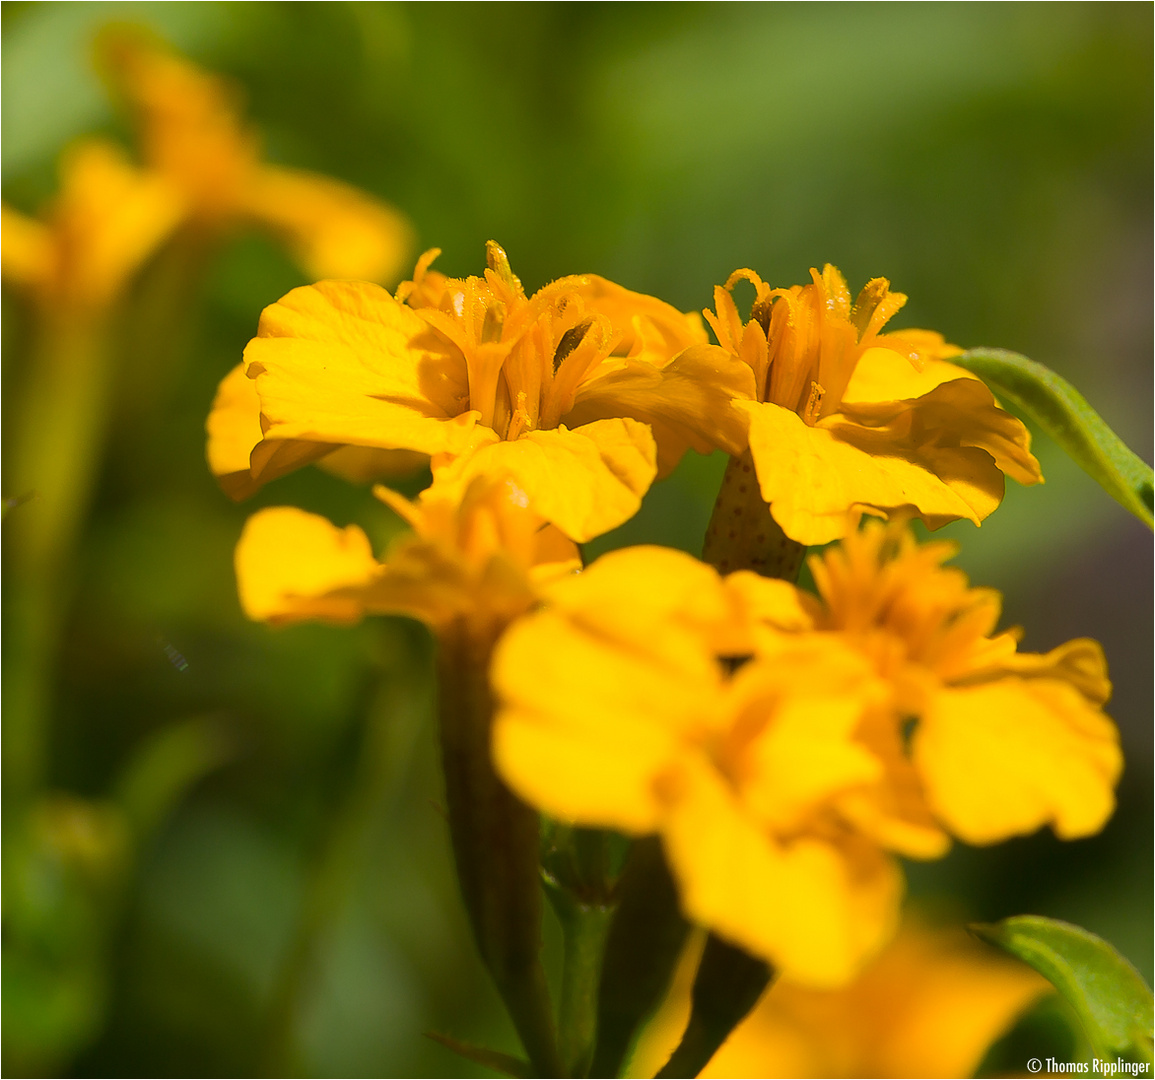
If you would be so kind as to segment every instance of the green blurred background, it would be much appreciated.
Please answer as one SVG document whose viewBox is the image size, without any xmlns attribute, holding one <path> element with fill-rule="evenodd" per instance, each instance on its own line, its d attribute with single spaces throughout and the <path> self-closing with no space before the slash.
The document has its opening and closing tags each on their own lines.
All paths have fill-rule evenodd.
<svg viewBox="0 0 1155 1080">
<path fill-rule="evenodd" d="M 1017 349 L 1068 376 L 1140 455 L 1151 461 L 1151 5 L 1147 3 L 904 4 L 6 3 L 3 9 L 3 179 L 5 200 L 32 213 L 55 191 L 58 151 L 85 132 L 125 133 L 91 67 L 92 34 L 111 18 L 145 23 L 195 61 L 237 81 L 273 160 L 330 173 L 389 200 L 413 218 L 422 247 L 441 246 L 440 270 L 478 273 L 486 239 L 499 239 L 529 289 L 565 273 L 592 271 L 690 310 L 711 304 L 711 287 L 746 265 L 775 285 L 806 281 L 808 266 L 836 263 L 854 287 L 881 273 L 912 298 L 896 325 L 934 327 L 959 344 Z M 50 776 L 53 789 L 102 800 L 143 747 L 176 724 L 209 725 L 227 741 L 226 759 L 184 794 L 126 878 L 94 976 L 55 1014 L 5 969 L 5 1049 L 31 1014 L 59 1048 L 41 1068 L 73 1075 L 244 1075 L 279 1069 L 314 1075 L 474 1075 L 476 1070 L 420 1035 L 428 1029 L 511 1047 L 512 1037 L 474 956 L 452 880 L 431 723 L 430 646 L 424 629 L 397 619 L 346 630 L 309 626 L 276 632 L 246 623 L 237 606 L 231 559 L 245 517 L 259 506 L 287 503 L 365 526 L 382 543 L 394 525 L 366 491 L 306 469 L 237 507 L 219 493 L 205 466 L 203 424 L 215 387 L 254 333 L 261 308 L 304 280 L 272 241 L 245 234 L 220 250 L 182 325 L 157 328 L 124 361 L 96 499 L 83 536 L 53 705 Z M 1107 648 L 1127 763 L 1115 818 L 1099 838 L 1062 845 L 1047 834 L 909 869 L 913 893 L 949 897 L 979 919 L 1030 911 L 1076 921 L 1112 940 L 1152 979 L 1151 536 L 1039 436 L 1046 487 L 1011 490 L 984 527 L 951 526 L 973 580 L 1005 591 L 1007 624 L 1026 625 L 1025 647 L 1043 651 L 1073 636 L 1095 636 Z M 652 492 L 640 516 L 592 548 L 646 540 L 698 549 L 723 461 L 693 457 Z M 4 373 L 10 387 L 28 350 L 29 319 L 17 296 L 4 296 Z M 58 886 L 41 893 L 49 936 L 96 935 Z"/>
</svg>

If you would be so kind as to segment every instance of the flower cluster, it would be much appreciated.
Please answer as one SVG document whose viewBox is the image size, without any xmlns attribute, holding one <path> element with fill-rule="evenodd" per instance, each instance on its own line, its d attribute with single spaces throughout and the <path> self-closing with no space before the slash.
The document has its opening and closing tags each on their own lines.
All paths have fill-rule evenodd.
<svg viewBox="0 0 1155 1080">
<path fill-rule="evenodd" d="M 1110 815 L 1121 762 L 1115 728 L 1099 709 L 1110 693 L 1100 649 L 1090 640 L 1073 641 L 1045 655 L 1018 653 L 1014 633 L 991 634 L 1000 609 L 997 593 L 969 588 L 961 572 L 941 567 L 950 544 L 916 545 L 908 533 L 876 523 L 810 562 L 821 600 L 786 584 L 741 571 L 726 578 L 688 556 L 656 547 L 628 549 L 605 556 L 581 575 L 548 588 L 548 606 L 514 626 L 498 648 L 493 675 L 502 702 L 493 745 L 499 771 L 522 797 L 563 819 L 640 834 L 660 833 L 689 916 L 774 964 L 785 975 L 813 985 L 839 985 L 891 936 L 898 916 L 902 880 L 892 853 L 920 859 L 942 856 L 952 835 L 974 844 L 991 843 L 1050 824 L 1063 839 L 1094 834 Z"/>
<path fill-rule="evenodd" d="M 773 290 L 749 270 L 736 271 L 704 314 L 719 343 L 711 346 L 697 317 L 593 275 L 563 277 L 528 295 L 499 244 L 489 243 L 484 274 L 454 279 L 432 269 L 433 249 L 394 295 L 368 283 L 326 281 L 295 290 L 267 309 L 240 365 L 223 380 L 208 424 L 210 464 L 227 493 L 239 498 L 311 461 L 362 480 L 425 462 L 433 482 L 413 503 L 381 487 L 376 491 L 414 530 L 377 562 L 363 533 L 287 507 L 262 510 L 251 519 L 236 554 L 242 604 L 254 619 L 353 621 L 370 612 L 413 614 L 438 636 L 442 747 L 455 858 L 479 946 L 532 1060 L 542 1074 L 584 1075 L 595 1055 L 591 1002 L 618 885 L 601 855 L 586 867 L 581 829 L 658 837 L 685 918 L 712 933 L 709 965 L 737 963 L 757 990 L 771 969 L 783 979 L 765 1015 L 794 1008 L 790 994 L 839 994 L 881 955 L 899 928 L 904 882 L 898 858 L 938 859 L 955 839 L 982 846 L 1049 826 L 1064 840 L 1096 833 L 1111 814 L 1121 763 L 1116 728 L 1101 710 L 1111 691 L 1100 646 L 1078 639 L 1042 655 L 1019 652 L 1016 631 L 997 632 L 1001 598 L 945 565 L 955 545 L 914 540 L 912 517 L 933 528 L 964 517 L 978 524 L 999 505 L 1006 474 L 1028 485 L 1042 480 L 1024 424 L 998 406 L 988 386 L 949 359 L 960 351 L 933 331 L 882 332 L 906 298 L 876 278 L 852 302 L 842 275 L 829 265 L 807 285 Z M 651 484 L 691 449 L 731 455 L 700 560 L 659 546 L 619 550 L 582 569 L 576 546 L 631 518 Z M 583 894 L 557 902 L 568 940 L 561 1040 L 556 1041 L 540 960 L 538 810 L 557 820 Z M 806 546 L 842 540 L 809 559 L 816 595 L 790 584 Z M 1020 1006 L 1039 986 L 1016 975 L 1001 982 L 1005 1007 Z M 756 288 L 750 318 L 742 320 L 729 289 L 743 278 Z M 684 1041 L 677 1067 L 709 1060 Z"/>
<path fill-rule="evenodd" d="M 309 277 L 348 277 L 395 281 L 411 248 L 411 228 L 400 212 L 346 184 L 318 174 L 262 162 L 257 136 L 239 120 L 236 94 L 226 81 L 199 69 L 138 32 L 123 28 L 105 34 L 100 50 L 102 66 L 112 87 L 135 121 L 143 164 L 136 164 L 117 143 L 91 137 L 74 145 L 63 159 L 61 192 L 41 222 L 3 206 L 3 272 L 6 280 L 27 290 L 48 310 L 99 311 L 123 292 L 132 276 L 161 245 L 183 227 L 205 239 L 247 224 L 263 227 L 283 241 Z"/>
</svg>

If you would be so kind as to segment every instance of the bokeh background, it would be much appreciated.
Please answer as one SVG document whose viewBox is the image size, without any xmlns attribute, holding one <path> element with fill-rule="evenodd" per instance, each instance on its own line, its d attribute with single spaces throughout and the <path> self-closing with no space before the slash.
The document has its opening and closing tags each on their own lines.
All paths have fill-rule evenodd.
<svg viewBox="0 0 1155 1080">
<path fill-rule="evenodd" d="M 237 81 L 271 159 L 337 176 L 394 203 L 415 222 L 419 248 L 441 246 L 440 270 L 479 273 L 486 239 L 499 239 L 529 289 L 565 273 L 592 271 L 690 310 L 710 304 L 712 287 L 745 265 L 776 285 L 807 281 L 808 266 L 836 263 L 854 288 L 880 274 L 911 297 L 895 324 L 936 328 L 956 343 L 1014 348 L 1066 375 L 1144 459 L 1151 461 L 1151 4 L 1143 3 L 903 4 L 10 3 L 3 4 L 3 198 L 29 214 L 54 193 L 60 149 L 87 132 L 129 138 L 92 66 L 92 35 L 112 18 L 146 24 L 192 59 Z M 52 702 L 50 788 L 99 804 L 165 731 L 209 725 L 223 738 L 220 760 L 187 788 L 130 870 L 103 925 L 54 878 L 31 893 L 57 974 L 5 978 L 5 1049 L 61 1075 L 473 1075 L 479 1071 L 421 1036 L 426 1029 L 510 1047 L 512 1038 L 474 954 L 452 880 L 431 723 L 430 644 L 423 629 L 399 619 L 348 629 L 305 626 L 276 632 L 244 622 L 237 604 L 231 558 L 244 520 L 256 507 L 288 503 L 365 527 L 382 544 L 396 525 L 366 491 L 309 468 L 237 507 L 220 493 L 205 468 L 203 423 L 216 386 L 255 331 L 260 309 L 305 280 L 272 241 L 248 233 L 220 248 L 178 322 L 152 327 L 122 362 L 94 503 L 83 530 Z M 1152 537 L 1039 435 L 1046 486 L 1008 490 L 1005 504 L 982 528 L 951 526 L 972 579 L 1005 592 L 1005 623 L 1026 626 L 1025 647 L 1044 651 L 1075 635 L 1099 638 L 1110 660 L 1127 764 L 1116 816 L 1100 837 L 1062 845 L 1046 834 L 910 868 L 911 891 L 985 920 L 1028 911 L 1076 921 L 1110 939 L 1152 979 Z M 638 518 L 592 546 L 596 551 L 644 540 L 698 549 L 723 461 L 693 456 L 652 492 Z M 18 295 L 4 295 L 4 376 L 11 389 L 28 354 L 29 316 Z M 91 957 L 75 979 L 68 958 L 75 948 Z M 5 394 L 6 429 L 20 394 Z"/>
</svg>

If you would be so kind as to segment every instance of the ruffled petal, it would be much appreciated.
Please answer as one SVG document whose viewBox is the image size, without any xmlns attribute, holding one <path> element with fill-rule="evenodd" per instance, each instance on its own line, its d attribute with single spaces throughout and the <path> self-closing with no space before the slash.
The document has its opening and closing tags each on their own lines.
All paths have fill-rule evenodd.
<svg viewBox="0 0 1155 1080">
<path fill-rule="evenodd" d="M 707 336 L 700 317 L 695 312 L 683 313 L 658 298 L 630 290 L 597 275 L 583 275 L 576 291 L 586 303 L 589 310 L 609 318 L 617 333 L 622 335 L 615 349 L 616 353 L 660 365 L 666 363 L 672 356 L 693 345 L 707 343 Z"/>
<path fill-rule="evenodd" d="M 583 824 L 618 828 L 635 834 L 656 829 L 660 807 L 653 781 L 680 754 L 684 731 L 695 727 L 716 693 L 717 674 L 674 669 L 665 664 L 648 662 L 622 650 L 618 644 L 582 630 L 564 615 L 551 611 L 520 621 L 505 635 L 495 654 L 491 677 L 502 705 L 495 722 L 494 750 L 497 767 L 509 785 L 525 799 L 554 815 Z"/>
<path fill-rule="evenodd" d="M 254 171 L 241 197 L 244 211 L 282 236 L 299 263 L 311 279 L 343 278 L 392 283 L 400 277 L 413 245 L 413 231 L 407 220 L 390 206 L 344 183 L 306 171 L 266 165 Z"/>
<path fill-rule="evenodd" d="M 713 671 L 713 648 L 741 629 L 735 626 L 737 610 L 715 570 L 681 551 L 654 546 L 638 546 L 611 552 L 598 559 L 579 576 L 559 583 L 545 594 L 555 609 L 566 612 L 576 623 L 633 654 L 641 653 L 675 671 L 699 671 L 704 677 Z M 629 604 L 621 603 L 622 596 L 630 596 Z M 743 638 L 742 647 L 748 649 L 748 641 Z"/>
<path fill-rule="evenodd" d="M 231 497 L 239 500 L 253 493 L 257 488 L 250 471 L 250 454 L 263 437 L 260 418 L 260 401 L 254 382 L 246 376 L 243 364 L 239 364 L 228 373 L 219 385 L 206 423 L 207 437 L 206 455 L 210 469 L 224 491 Z"/>
<path fill-rule="evenodd" d="M 773 964 L 782 976 L 813 986 L 837 986 L 849 980 L 894 931 L 902 892 L 902 877 L 895 863 L 872 846 L 849 842 L 840 845 L 808 836 L 782 845 L 760 829 L 705 760 L 695 765 L 684 758 L 678 769 L 663 777 L 659 789 L 668 804 L 662 837 L 688 916 Z"/>
<path fill-rule="evenodd" d="M 951 472 L 953 457 L 960 448 L 977 448 L 987 451 L 1002 472 L 1023 484 L 1039 483 L 1043 479 L 1038 462 L 1030 452 L 1030 433 L 1020 420 L 998 407 L 990 390 L 979 380 L 965 377 L 945 382 L 914 400 L 843 405 L 842 414 L 855 424 L 886 432 L 899 444 L 899 451 L 924 460 L 929 466 L 945 473 Z"/>
<path fill-rule="evenodd" d="M 241 606 L 250 619 L 280 623 L 314 619 L 346 624 L 358 621 L 365 612 L 364 591 L 380 571 L 366 535 L 355 524 L 341 530 L 322 517 L 291 507 L 272 507 L 257 512 L 248 520 L 236 549 L 235 562 Z"/>
<path fill-rule="evenodd" d="M 967 377 L 979 382 L 978 377 L 936 355 L 927 356 L 920 370 L 908 358 L 888 348 L 876 347 L 867 350 L 860 358 L 841 400 L 845 404 L 888 402 L 918 398 L 945 382 Z"/>
<path fill-rule="evenodd" d="M 746 444 L 746 418 L 729 405 L 734 399 L 751 400 L 755 397 L 753 374 L 748 366 L 717 346 L 699 345 L 686 349 L 661 368 L 643 359 L 632 359 L 582 384 L 567 419 L 573 425 L 601 418 L 625 415 L 652 425 L 657 443 L 659 471 L 663 475 L 671 471 L 688 447 L 705 454 L 719 448 L 730 454 L 742 453 Z"/>
<path fill-rule="evenodd" d="M 929 806 L 954 834 L 972 844 L 985 844 L 1028 833 L 1050 823 L 1060 839 L 1091 835 L 1101 828 L 1114 809 L 1113 789 L 1122 767 L 1117 730 L 1111 721 L 1067 682 L 1046 678 L 1029 679 L 1007 677 L 993 683 L 943 690 L 933 696 L 913 738 L 913 759 L 925 785 Z"/>
<path fill-rule="evenodd" d="M 1095 705 L 1104 705 L 1111 696 L 1112 686 L 1107 676 L 1107 666 L 1102 647 L 1096 640 L 1083 638 L 1069 641 L 1045 654 L 1015 653 L 1001 657 L 996 662 L 999 670 L 1012 672 L 1025 677 L 1043 677 L 1066 680 Z"/>
<path fill-rule="evenodd" d="M 1003 477 L 986 452 L 963 447 L 948 455 L 942 477 L 920 461 L 903 455 L 902 445 L 887 434 L 856 428 L 835 416 L 810 428 L 794 412 L 769 403 L 736 402 L 734 407 L 746 411 L 750 419 L 750 444 L 763 497 L 786 535 L 805 545 L 823 544 L 847 535 L 851 528 L 850 512 L 860 509 L 881 516 L 909 506 L 935 526 L 962 517 L 978 523 L 998 506 L 1003 490 Z"/>
<path fill-rule="evenodd" d="M 294 290 L 263 312 L 258 335 L 245 350 L 246 371 L 257 382 L 266 440 L 294 439 L 417 451 L 426 454 L 463 452 L 477 438 L 496 437 L 475 432 L 476 414 L 463 411 L 468 399 L 463 360 L 428 329 L 424 320 L 376 285 L 353 282 L 325 282 Z"/>
<path fill-rule="evenodd" d="M 515 441 L 495 441 L 440 467 L 435 461 L 437 482 L 463 488 L 475 476 L 510 474 L 528 495 L 530 507 L 576 542 L 585 542 L 623 523 L 635 514 L 656 473 L 656 454 L 653 437 L 648 427 L 631 419 L 603 419 L 571 431 L 564 427 L 530 432 Z"/>
</svg>

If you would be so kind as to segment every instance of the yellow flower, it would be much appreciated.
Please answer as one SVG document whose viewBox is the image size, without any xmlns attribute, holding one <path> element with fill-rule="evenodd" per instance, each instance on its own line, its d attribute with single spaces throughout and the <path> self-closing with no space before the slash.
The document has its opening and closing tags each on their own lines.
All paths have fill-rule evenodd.
<svg viewBox="0 0 1155 1080">
<path fill-rule="evenodd" d="M 102 53 L 109 76 L 138 120 L 143 157 L 150 168 L 182 195 L 195 226 L 215 232 L 246 221 L 265 226 L 282 239 L 310 278 L 341 277 L 392 282 L 399 275 L 412 246 L 412 230 L 406 219 L 392 207 L 344 183 L 306 171 L 261 162 L 258 136 L 239 122 L 236 94 L 228 84 L 149 41 L 139 32 L 118 28 L 104 35 Z"/>
<path fill-rule="evenodd" d="M 720 349 L 706 344 L 700 323 L 653 298 L 630 292 L 594 275 L 561 278 L 528 297 L 499 246 L 490 242 L 485 276 L 451 279 L 428 272 L 429 252 L 395 299 L 379 287 L 361 283 L 326 282 L 295 290 L 263 312 L 258 334 L 245 351 L 244 373 L 255 383 L 255 396 L 234 371 L 223 383 L 209 423 L 211 464 L 229 492 L 242 496 L 270 479 L 341 447 L 416 451 L 431 456 L 437 482 L 463 492 L 474 476 L 510 474 L 528 494 L 532 508 L 580 543 L 632 517 L 660 467 L 670 468 L 685 449 L 741 448 L 743 424 L 728 402 L 752 392 L 750 372 Z"/>
<path fill-rule="evenodd" d="M 1097 832 L 1113 809 L 1112 789 L 1121 767 L 1115 728 L 1099 709 L 1108 692 L 1101 651 L 1092 641 L 1071 642 L 1044 656 L 1016 654 L 1014 635 L 988 636 L 999 613 L 996 593 L 968 589 L 963 574 L 940 567 L 949 545 L 919 547 L 876 524 L 812 563 L 825 603 L 781 582 L 741 571 L 724 579 L 691 557 L 657 548 L 628 549 L 604 557 L 581 575 L 547 588 L 549 607 L 513 625 L 496 652 L 492 679 L 503 703 L 493 734 L 497 769 L 522 797 L 558 818 L 635 834 L 660 833 L 687 915 L 808 985 L 840 985 L 892 934 L 903 886 L 892 852 L 923 859 L 944 855 L 951 833 L 971 843 L 988 843 L 1050 824 L 1064 839 Z"/>
<path fill-rule="evenodd" d="M 907 300 L 880 277 L 867 283 L 853 304 L 841 273 L 829 264 L 808 285 L 772 290 L 751 270 L 736 270 L 724 288 L 715 288 L 715 312 L 704 312 L 722 345 L 752 369 L 757 400 L 735 402 L 749 418 L 749 442 L 763 498 L 785 535 L 805 545 L 822 544 L 846 534 L 847 510 L 859 509 L 883 517 L 900 508 L 912 508 L 932 529 L 961 517 L 980 524 L 1001 502 L 1005 474 L 1027 485 L 1042 481 L 1038 464 L 1029 451 L 1029 433 L 1017 419 L 1000 409 L 984 383 L 946 360 L 961 351 L 934 332 L 911 330 L 883 335 L 882 328 Z M 742 322 L 729 291 L 743 277 L 755 285 L 756 295 L 749 322 Z"/>
<path fill-rule="evenodd" d="M 374 558 L 367 535 L 355 524 L 341 530 L 322 517 L 291 507 L 274 507 L 259 511 L 248 520 L 236 551 L 236 568 L 242 608 L 250 618 L 280 625 L 312 619 L 351 625 L 367 614 L 408 614 L 437 629 L 456 619 L 487 626 L 506 622 L 531 607 L 542 583 L 574 572 L 581 565 L 573 543 L 525 509 L 526 496 L 511 479 L 476 479 L 461 500 L 437 485 L 413 503 L 384 488 L 375 489 L 378 496 L 406 520 L 414 532 L 396 541 L 382 563 Z"/>
<path fill-rule="evenodd" d="M 28 290 L 42 308 L 56 312 L 101 311 L 120 294 L 133 274 L 177 225 L 185 207 L 178 193 L 156 175 L 133 166 L 115 145 L 102 140 L 86 140 L 71 147 L 61 162 L 61 192 L 48 210 L 46 224 L 29 218 L 4 205 L 2 212 L 2 264 L 4 280 Z"/>
<path fill-rule="evenodd" d="M 848 987 L 821 991 L 779 979 L 699 1074 L 704 1078 L 827 1077 L 972 1077 L 987 1050 L 1025 1009 L 1051 989 L 1047 982 L 1028 967 L 979 944 L 960 929 L 934 928 L 909 919 L 896 939 Z M 652 1076 L 674 1049 L 688 1018 L 695 956 L 687 956 L 671 996 L 644 1035 L 630 1067 L 630 1076 Z"/>
</svg>

